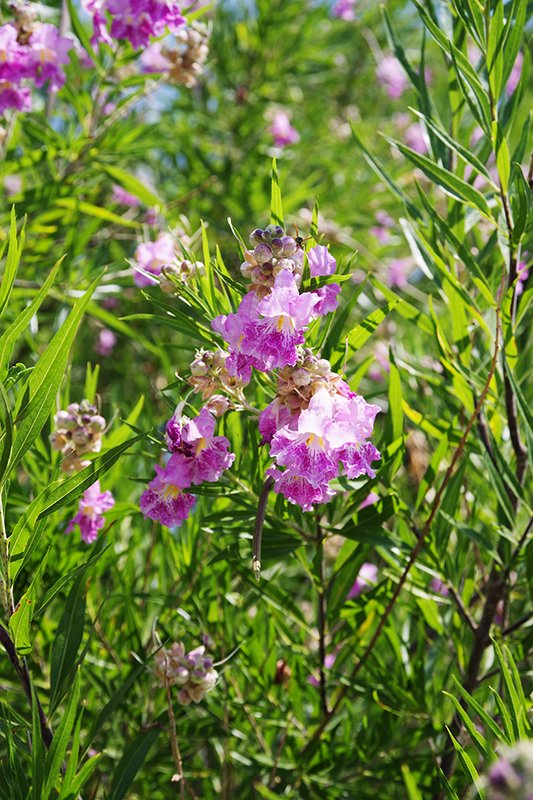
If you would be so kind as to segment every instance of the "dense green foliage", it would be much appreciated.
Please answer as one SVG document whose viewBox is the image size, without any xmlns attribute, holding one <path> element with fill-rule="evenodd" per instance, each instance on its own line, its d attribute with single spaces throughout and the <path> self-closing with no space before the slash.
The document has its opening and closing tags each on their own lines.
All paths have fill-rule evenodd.
<svg viewBox="0 0 533 800">
<path fill-rule="evenodd" d="M 530 5 L 524 0 L 390 0 L 384 9 L 360 0 L 354 22 L 334 18 L 323 4 L 285 0 L 220 3 L 197 14 L 212 27 L 207 67 L 193 88 L 166 86 L 164 79 L 144 74 L 130 46 L 100 47 L 92 70 L 72 56 L 65 86 L 30 113 L 5 115 L 0 178 L 19 177 L 0 188 L 3 278 L 0 287 L 0 488 L 2 568 L 0 798 L 220 798 L 486 798 L 484 776 L 503 746 L 531 737 L 533 546 L 530 536 L 533 448 L 529 335 L 532 291 L 522 267 L 531 251 L 531 136 L 528 38 Z M 141 516 L 138 499 L 160 456 L 163 425 L 188 392 L 189 365 L 197 348 L 220 346 L 209 320 L 236 307 L 242 292 L 242 240 L 282 208 L 286 228 L 330 245 L 343 280 L 338 313 L 312 326 L 306 341 L 344 375 L 351 388 L 381 407 L 372 439 L 383 455 L 375 480 L 339 478 L 334 500 L 306 513 L 271 493 L 265 515 L 260 582 L 251 570 L 252 534 L 269 459 L 252 412 L 230 410 L 220 424 L 237 458 L 218 483 L 199 486 L 197 508 L 181 529 L 171 531 Z M 138 243 L 178 227 L 192 236 L 187 245 L 206 270 L 171 295 L 135 286 L 130 261 Z M 65 477 L 49 441 L 55 412 L 85 397 L 98 402 L 111 426 L 90 466 Z M 182 707 L 155 679 L 153 658 L 160 646 L 181 640 L 189 651 L 207 639 L 221 678 L 201 703 Z M 116 498 L 99 539 L 89 546 L 65 531 L 82 494 L 97 478 Z M 376 64 L 393 51 L 410 83 L 402 98 L 391 99 L 376 78 Z M 288 110 L 301 141 L 274 149 L 268 121 L 278 106 Z M 253 408 L 264 408 L 276 391 L 273 377 L 257 373 L 245 395 Z M 378 565 L 378 581 L 350 601 L 347 595 L 365 561 Z M 70 1 L 71 27 L 86 47 L 89 27 Z M 427 152 L 409 146 L 406 130 L 421 120 Z M 112 197 L 113 184 L 133 193 L 142 205 L 126 209 Z M 109 356 L 97 352 L 101 328 L 113 330 L 118 340 Z M 521 78 L 512 93 L 507 85 L 520 50 L 524 57 Z M 184 779 L 172 783 L 178 747 Z M 50 746 L 37 698 L 54 734 Z M 146 223 L 146 209 L 158 208 L 156 224 Z M 406 270 L 409 280 L 392 280 L 393 269 Z M 359 509 L 371 491 L 379 498 Z"/>
</svg>

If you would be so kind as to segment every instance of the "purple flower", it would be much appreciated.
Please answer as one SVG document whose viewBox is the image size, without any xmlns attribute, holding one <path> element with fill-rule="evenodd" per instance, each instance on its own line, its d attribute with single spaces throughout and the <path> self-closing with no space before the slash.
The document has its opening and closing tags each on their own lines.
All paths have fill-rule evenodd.
<svg viewBox="0 0 533 800">
<path fill-rule="evenodd" d="M 444 597 L 449 596 L 449 589 L 447 585 L 438 577 L 433 577 L 430 583 L 430 587 L 435 593 L 439 594 Z"/>
<path fill-rule="evenodd" d="M 165 467 L 155 466 L 156 476 L 150 483 L 140 499 L 140 509 L 144 516 L 157 521 L 169 528 L 179 527 L 188 516 L 195 503 L 195 496 L 182 491 L 191 485 L 191 461 L 180 454 L 174 454 L 169 460 Z"/>
<path fill-rule="evenodd" d="M 376 76 L 379 82 L 387 91 L 390 98 L 397 99 L 402 96 L 408 85 L 408 82 L 400 62 L 393 56 L 384 56 L 378 65 L 376 72 Z"/>
<path fill-rule="evenodd" d="M 356 0 L 336 0 L 331 10 L 332 16 L 348 21 L 354 21 L 356 17 L 355 12 L 355 6 Z"/>
<path fill-rule="evenodd" d="M 338 301 L 337 297 L 341 290 L 340 284 L 332 283 L 319 288 L 319 289 L 312 293 L 317 299 L 317 301 L 313 309 L 312 316 L 312 320 L 326 314 L 334 312 L 338 306 Z"/>
<path fill-rule="evenodd" d="M 104 357 L 109 357 L 112 353 L 117 340 L 115 334 L 109 328 L 105 328 L 100 331 L 96 349 L 99 354 Z"/>
<path fill-rule="evenodd" d="M 387 275 L 387 282 L 390 287 L 404 288 L 408 284 L 409 275 L 413 266 L 413 261 L 411 257 L 395 259 L 389 263 Z"/>
<path fill-rule="evenodd" d="M 346 600 L 354 599 L 377 583 L 378 577 L 378 568 L 373 564 L 365 561 L 362 565 L 355 581 L 347 596 Z"/>
<path fill-rule="evenodd" d="M 261 301 L 253 291 L 245 295 L 236 313 L 215 318 L 212 323 L 213 329 L 222 334 L 230 346 L 230 356 L 225 364 L 230 373 L 239 377 L 245 382 L 249 381 L 252 367 L 264 372 L 290 364 L 295 365 L 297 358 L 296 347 L 304 342 L 304 333 L 319 298 L 315 293 L 307 293 L 299 294 L 295 278 L 290 270 L 282 270 L 277 275 L 271 292 Z"/>
<path fill-rule="evenodd" d="M 291 418 L 296 416 L 289 410 L 281 398 L 277 397 L 259 414 L 258 427 L 264 442 L 270 442 L 278 429 L 290 423 Z"/>
<path fill-rule="evenodd" d="M 98 531 L 103 527 L 105 522 L 103 513 L 110 509 L 115 505 L 115 501 L 110 491 L 101 492 L 100 486 L 100 482 L 97 481 L 85 491 L 79 503 L 79 511 L 67 526 L 66 533 L 70 533 L 73 529 L 75 525 L 79 526 L 82 539 L 85 543 L 90 544 L 95 541 L 98 535 Z"/>
<path fill-rule="evenodd" d="M 424 154 L 428 152 L 428 146 L 424 126 L 419 122 L 415 122 L 406 129 L 404 135 L 405 141 L 408 146 L 415 151 L 421 154 Z"/>
<path fill-rule="evenodd" d="M 517 56 L 509 77 L 506 87 L 506 92 L 508 96 L 511 96 L 519 84 L 522 72 L 524 57 L 522 52 L 518 52 Z"/>
<path fill-rule="evenodd" d="M 310 481 L 303 477 L 293 470 L 289 469 L 282 472 L 272 467 L 266 471 L 266 475 L 273 478 L 275 482 L 273 487 L 275 492 L 281 494 L 290 502 L 301 507 L 303 511 L 311 511 L 315 505 L 328 502 L 335 494 L 329 487 L 327 482 L 315 485 Z"/>
<path fill-rule="evenodd" d="M 296 129 L 291 125 L 289 115 L 283 110 L 278 110 L 274 115 L 272 122 L 269 128 L 269 132 L 272 136 L 274 140 L 274 145 L 281 148 L 296 143 L 300 140 L 300 136 Z"/>
<path fill-rule="evenodd" d="M 30 89 L 26 87 L 19 87 L 7 81 L 0 81 L 0 114 L 4 113 L 5 109 L 12 108 L 19 111 L 30 111 L 32 106 Z"/>
<path fill-rule="evenodd" d="M 112 187 L 112 198 L 113 202 L 120 204 L 125 205 L 132 207 L 137 207 L 141 205 L 141 201 L 134 195 L 125 190 L 124 188 L 118 185 L 114 184 Z"/>
<path fill-rule="evenodd" d="M 73 41 L 69 38 L 60 35 L 59 31 L 54 25 L 42 23 L 37 25 L 31 35 L 30 42 L 34 60 L 34 76 L 36 87 L 42 87 L 47 80 L 51 90 L 58 90 L 65 81 L 65 75 L 62 66 L 69 62 L 69 52 L 74 46 Z"/>
<path fill-rule="evenodd" d="M 311 277 L 328 276 L 335 274 L 337 264 L 335 259 L 330 253 L 327 247 L 322 245 L 317 245 L 308 251 L 308 260 Z"/>
<path fill-rule="evenodd" d="M 32 56 L 30 48 L 21 46 L 17 40 L 18 36 L 18 32 L 15 26 L 10 23 L 0 26 L 0 81 L 6 81 L 18 83 L 21 79 L 32 75 L 33 68 L 32 61 Z"/>
<path fill-rule="evenodd" d="M 358 510 L 361 510 L 374 504 L 379 501 L 380 498 L 378 494 L 374 492 L 370 492 L 366 497 L 361 503 Z"/>
<path fill-rule="evenodd" d="M 175 0 L 82 0 L 83 7 L 93 16 L 93 41 L 100 41 L 112 44 L 112 38 L 129 40 L 135 50 L 148 45 L 151 37 L 160 37 L 167 29 L 175 33 L 184 25 L 185 21 Z M 107 27 L 108 16 L 111 21 L 110 38 Z"/>
<path fill-rule="evenodd" d="M 517 279 L 515 291 L 518 296 L 522 294 L 524 289 L 524 285 L 527 281 L 529 277 L 529 270 L 526 262 L 523 261 L 518 264 L 517 275 Z"/>
<path fill-rule="evenodd" d="M 230 443 L 226 437 L 214 435 L 216 421 L 215 417 L 205 406 L 193 420 L 181 416 L 181 409 L 179 405 L 175 414 L 168 422 L 166 428 L 166 442 L 170 453 L 181 454 L 190 461 L 190 483 L 199 484 L 205 481 L 214 482 L 218 480 L 224 470 L 228 469 L 232 464 L 235 458 L 234 454 L 228 451 Z"/>
<path fill-rule="evenodd" d="M 155 242 L 143 242 L 137 247 L 134 258 L 136 269 L 134 275 L 134 280 L 137 286 L 142 287 L 153 285 L 154 281 L 138 270 L 142 270 L 155 276 L 160 276 L 162 267 L 172 262 L 175 258 L 175 245 L 173 237 L 168 233 L 160 233 Z"/>
</svg>

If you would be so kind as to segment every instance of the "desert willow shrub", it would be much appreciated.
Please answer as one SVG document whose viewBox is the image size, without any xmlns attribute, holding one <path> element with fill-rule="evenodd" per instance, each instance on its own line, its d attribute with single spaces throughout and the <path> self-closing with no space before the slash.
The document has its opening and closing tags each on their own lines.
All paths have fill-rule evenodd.
<svg viewBox="0 0 533 800">
<path fill-rule="evenodd" d="M 368 798 L 512 797 L 529 790 L 532 424 L 528 391 L 530 200 L 529 58 L 524 41 L 526 2 L 388 3 L 382 23 L 375 4 L 303 5 L 286 0 L 218 10 L 212 28 L 211 61 L 198 40 L 199 70 L 180 60 L 186 28 L 175 3 L 86 2 L 87 17 L 70 2 L 71 34 L 93 61 L 72 47 L 64 64 L 59 15 L 15 22 L 0 41 L 0 85 L 14 101 L 5 111 L 5 174 L 23 182 L 13 188 L 19 222 L 4 219 L 0 347 L 1 624 L 0 797 L 4 798 L 209 797 Z M 144 102 L 177 66 L 188 74 L 171 107 L 150 124 Z M 139 52 L 168 30 L 161 78 L 145 71 Z M 273 146 L 283 164 L 284 214 L 275 170 L 269 221 L 264 155 Z M 56 26 L 56 58 L 36 56 L 39 24 Z M 229 214 L 242 232 L 260 223 L 246 243 L 225 219 Z M 318 193 L 322 213 L 299 209 Z M 193 222 L 191 230 L 178 218 L 184 207 Z"/>
</svg>

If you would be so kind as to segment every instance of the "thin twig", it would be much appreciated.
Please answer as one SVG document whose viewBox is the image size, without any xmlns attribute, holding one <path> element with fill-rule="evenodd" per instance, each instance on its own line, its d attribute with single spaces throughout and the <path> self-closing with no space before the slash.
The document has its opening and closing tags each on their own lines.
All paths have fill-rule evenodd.
<svg viewBox="0 0 533 800">
<path fill-rule="evenodd" d="M 317 597 L 317 618 L 319 637 L 319 685 L 321 709 L 323 715 L 327 715 L 328 711 L 325 668 L 326 650 L 325 642 L 326 634 L 326 622 L 325 605 L 324 580 L 323 541 L 324 537 L 321 531 L 319 519 L 317 517 L 317 551 L 316 555 L 317 563 L 317 579 L 316 583 Z"/>
<path fill-rule="evenodd" d="M 260 495 L 258 505 L 254 529 L 252 555 L 252 568 L 257 581 L 260 579 L 261 563 L 261 550 L 262 534 L 264 523 L 269 492 L 274 482 L 273 477 L 268 477 L 265 481 Z"/>
<path fill-rule="evenodd" d="M 456 466 L 461 457 L 472 428 L 476 421 L 489 391 L 490 385 L 496 368 L 500 346 L 499 342 L 501 303 L 503 292 L 503 281 L 500 287 L 496 315 L 496 326 L 494 350 L 488 375 L 485 384 L 475 408 L 467 424 L 466 428 L 434 499 L 430 513 L 415 546 L 412 550 L 404 570 L 375 631 L 363 653 L 351 673 L 348 684 L 344 685 L 340 690 L 333 705 L 308 741 L 301 754 L 306 754 L 320 738 L 330 720 L 334 717 L 355 678 L 366 663 L 381 635 L 391 613 L 423 546 L 439 508 L 443 495 L 454 472 Z"/>
</svg>

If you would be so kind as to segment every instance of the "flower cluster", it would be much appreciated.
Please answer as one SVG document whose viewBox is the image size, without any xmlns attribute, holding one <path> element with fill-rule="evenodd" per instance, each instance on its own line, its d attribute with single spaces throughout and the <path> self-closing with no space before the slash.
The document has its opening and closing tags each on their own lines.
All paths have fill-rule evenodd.
<svg viewBox="0 0 533 800">
<path fill-rule="evenodd" d="M 253 282 L 235 314 L 217 317 L 212 324 L 214 329 L 222 334 L 229 344 L 230 355 L 226 360 L 226 369 L 247 384 L 253 368 L 266 373 L 280 368 L 277 396 L 260 415 L 259 428 L 265 442 L 270 443 L 270 453 L 276 464 L 267 473 L 275 482 L 275 491 L 309 511 L 314 504 L 328 501 L 334 494 L 328 483 L 341 471 L 349 478 L 375 474 L 370 464 L 381 456 L 369 440 L 379 406 L 367 404 L 362 397 L 356 396 L 332 369 L 327 360 L 318 358 L 303 347 L 307 325 L 312 320 L 336 309 L 339 284 L 328 284 L 314 291 L 299 292 L 303 268 L 303 252 L 297 239 L 286 235 L 281 226 L 270 225 L 265 229 L 255 229 L 249 237 L 255 249 L 247 252 L 240 271 Z M 336 262 L 326 247 L 318 245 L 307 253 L 311 277 L 330 276 L 335 272 Z"/>
<path fill-rule="evenodd" d="M 59 411 L 54 418 L 56 430 L 51 434 L 50 438 L 53 449 L 61 452 L 64 458 L 61 463 L 61 469 L 65 472 L 77 471 L 88 465 L 89 461 L 79 460 L 84 454 L 100 452 L 102 435 L 106 427 L 106 420 L 100 415 L 96 406 L 84 399 L 80 404 L 72 403 L 64 410 Z"/>
<path fill-rule="evenodd" d="M 332 16 L 348 21 L 354 21 L 356 17 L 355 8 L 356 0 L 336 0 L 331 10 Z"/>
<path fill-rule="evenodd" d="M 314 319 L 332 311 L 337 307 L 338 284 L 330 284 L 313 291 L 299 293 L 303 269 L 303 251 L 295 238 L 286 235 L 281 226 L 270 225 L 265 230 L 255 229 L 249 238 L 256 248 L 245 253 L 245 261 L 241 267 L 241 273 L 251 281 L 250 291 L 243 298 L 236 313 L 216 317 L 212 323 L 213 329 L 221 334 L 229 344 L 230 355 L 226 362 L 227 370 L 247 384 L 250 380 L 252 367 L 264 373 L 289 365 L 295 365 L 298 359 L 297 346 L 304 344 L 306 327 Z"/>
<path fill-rule="evenodd" d="M 0 114 L 10 107 L 20 111 L 30 111 L 32 106 L 31 93 L 31 84 L 40 89 L 47 83 L 50 91 L 57 91 L 65 81 L 63 66 L 69 62 L 68 52 L 74 45 L 72 40 L 61 35 L 53 24 L 35 22 L 30 18 L 20 18 L 16 24 L 8 23 L 0 26 Z"/>
<path fill-rule="evenodd" d="M 285 110 L 279 110 L 274 113 L 271 124 L 269 128 L 269 132 L 273 139 L 275 147 L 283 148 L 289 145 L 297 143 L 300 139 L 299 133 L 292 125 L 289 116 Z"/>
<path fill-rule="evenodd" d="M 215 685 L 218 678 L 218 673 L 213 667 L 213 662 L 211 658 L 205 655 L 205 646 L 200 646 L 187 653 L 182 643 L 174 643 L 169 649 L 161 648 L 155 656 L 155 673 L 162 685 L 179 686 L 178 701 L 183 705 L 188 705 L 192 702 L 199 703 L 204 697 Z"/>
<path fill-rule="evenodd" d="M 76 472 L 89 465 L 90 461 L 82 460 L 82 456 L 91 453 L 97 453 L 101 450 L 102 435 L 106 427 L 106 420 L 100 415 L 97 407 L 85 399 L 78 403 L 72 403 L 64 410 L 59 411 L 55 416 L 56 429 L 50 436 L 53 449 L 60 451 L 64 457 L 61 463 L 61 469 L 66 472 Z M 96 481 L 83 494 L 79 503 L 78 512 L 69 522 L 65 533 L 70 533 L 77 524 L 79 527 L 82 540 L 88 544 L 95 542 L 99 531 L 104 525 L 103 513 L 115 506 L 115 501 L 110 491 L 101 491 L 100 482 Z"/>
<path fill-rule="evenodd" d="M 140 509 L 144 515 L 170 528 L 177 527 L 187 518 L 195 502 L 195 496 L 184 491 L 194 485 L 198 485 L 204 482 L 214 482 L 219 479 L 223 471 L 229 468 L 235 459 L 235 455 L 229 452 L 229 441 L 225 436 L 214 436 L 216 408 L 212 405 L 203 407 L 199 414 L 193 420 L 182 414 L 183 402 L 166 425 L 166 442 L 170 455 L 165 467 L 155 466 L 156 475 L 140 498 Z"/>
<path fill-rule="evenodd" d="M 208 45 L 209 31 L 206 25 L 196 22 L 180 30 L 175 34 L 173 44 L 162 41 L 152 42 L 141 55 L 141 62 L 146 71 L 165 74 L 169 82 L 192 88 L 197 82 L 204 69 L 209 50 Z"/>
<path fill-rule="evenodd" d="M 179 29 L 185 24 L 185 19 L 181 14 L 179 4 L 174 0 L 82 0 L 82 5 L 88 13 L 92 15 L 93 23 L 93 41 L 113 44 L 113 39 L 128 40 L 135 50 L 148 45 L 151 37 L 159 37 L 169 30 L 172 33 L 178 33 Z"/>
<path fill-rule="evenodd" d="M 193 484 L 216 480 L 234 461 L 226 437 L 214 437 L 214 415 L 223 414 L 231 404 L 225 395 L 236 401 L 234 408 L 248 408 L 242 390 L 251 378 L 253 369 L 266 374 L 278 369 L 277 397 L 260 413 L 258 423 L 263 445 L 268 443 L 274 463 L 267 471 L 276 491 L 306 511 L 319 503 L 327 502 L 335 493 L 329 483 L 341 473 L 352 480 L 366 474 L 374 478 L 373 464 L 381 455 L 369 440 L 379 408 L 355 394 L 332 368 L 330 362 L 315 355 L 305 345 L 305 333 L 310 322 L 335 310 L 340 286 L 326 281 L 336 272 L 336 262 L 326 246 L 316 244 L 306 255 L 311 279 L 322 278 L 307 291 L 300 291 L 306 260 L 301 238 L 287 235 L 282 226 L 271 224 L 250 234 L 251 249 L 246 251 L 241 273 L 251 283 L 236 312 L 216 317 L 211 326 L 228 342 L 228 350 L 198 351 L 192 364 L 189 382 L 207 403 L 194 422 L 181 415 L 181 405 L 167 425 L 166 441 L 171 455 L 165 467 L 156 467 L 156 477 L 141 497 L 141 509 L 144 515 L 172 528 L 187 518 L 195 498 L 183 491 Z"/>
</svg>

